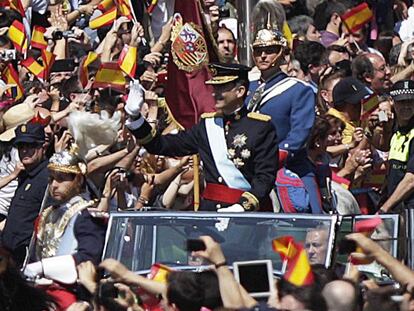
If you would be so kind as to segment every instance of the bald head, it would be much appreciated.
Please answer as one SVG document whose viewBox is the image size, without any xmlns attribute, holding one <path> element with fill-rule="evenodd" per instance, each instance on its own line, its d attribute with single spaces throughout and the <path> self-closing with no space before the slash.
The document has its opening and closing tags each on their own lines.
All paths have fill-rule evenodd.
<svg viewBox="0 0 414 311">
<path fill-rule="evenodd" d="M 342 280 L 337 280 L 327 283 L 323 290 L 322 294 L 326 301 L 328 307 L 328 311 L 351 311 L 355 310 L 356 300 L 356 293 L 355 288 L 350 282 Z"/>
</svg>

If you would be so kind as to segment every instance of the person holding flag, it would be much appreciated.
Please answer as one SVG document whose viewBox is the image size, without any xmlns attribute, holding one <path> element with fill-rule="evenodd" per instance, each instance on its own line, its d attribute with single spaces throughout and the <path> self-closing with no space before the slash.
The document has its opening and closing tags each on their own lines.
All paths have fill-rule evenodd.
<svg viewBox="0 0 414 311">
<path fill-rule="evenodd" d="M 276 175 L 278 151 L 276 140 L 276 133 L 269 116 L 253 113 L 249 113 L 243 104 L 248 88 L 248 67 L 237 64 L 223 64 L 219 63 L 210 65 L 210 69 L 213 74 L 213 78 L 205 83 L 213 85 L 217 112 L 203 114 L 200 122 L 190 129 L 174 135 L 160 136 L 142 116 L 140 112 L 142 101 L 128 101 L 125 108 L 129 115 L 129 119 L 126 124 L 138 141 L 151 153 L 169 156 L 183 156 L 199 153 L 204 166 L 205 178 L 207 184 L 203 194 L 200 210 L 206 210 L 224 212 L 240 212 L 258 210 L 263 210 Z"/>
</svg>

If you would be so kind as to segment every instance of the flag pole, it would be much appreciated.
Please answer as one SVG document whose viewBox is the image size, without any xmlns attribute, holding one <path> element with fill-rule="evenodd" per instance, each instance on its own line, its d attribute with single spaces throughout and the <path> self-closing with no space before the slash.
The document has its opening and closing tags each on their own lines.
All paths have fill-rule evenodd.
<svg viewBox="0 0 414 311">
<path fill-rule="evenodd" d="M 195 155 L 193 155 L 193 164 L 194 192 L 194 211 L 198 211 L 200 203 L 200 180 L 199 175 L 200 177 L 199 163 L 199 159 L 197 154 Z"/>
</svg>

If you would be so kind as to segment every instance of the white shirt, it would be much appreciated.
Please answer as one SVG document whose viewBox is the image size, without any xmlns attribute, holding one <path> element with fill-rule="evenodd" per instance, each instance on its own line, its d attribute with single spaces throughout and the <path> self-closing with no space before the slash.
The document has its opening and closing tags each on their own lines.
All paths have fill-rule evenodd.
<svg viewBox="0 0 414 311">
<path fill-rule="evenodd" d="M 5 186 L 0 189 L 0 214 L 7 216 L 11 201 L 13 197 L 18 184 L 17 179 L 15 179 Z M 10 153 L 10 162 L 4 155 L 0 160 L 0 178 L 10 175 L 14 170 L 16 164 L 19 160 L 17 148 L 13 148 Z"/>
</svg>

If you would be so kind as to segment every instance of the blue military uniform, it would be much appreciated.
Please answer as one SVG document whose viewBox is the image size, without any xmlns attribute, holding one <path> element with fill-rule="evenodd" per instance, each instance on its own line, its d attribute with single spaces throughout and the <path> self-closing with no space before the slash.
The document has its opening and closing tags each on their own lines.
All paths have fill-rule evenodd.
<svg viewBox="0 0 414 311">
<path fill-rule="evenodd" d="M 14 196 L 11 202 L 10 208 L 5 227 L 2 234 L 2 239 L 4 246 L 10 250 L 17 265 L 21 265 L 26 255 L 26 249 L 29 245 L 33 230 L 35 220 L 40 210 L 47 186 L 49 174 L 47 167 L 48 160 L 44 160 L 38 164 L 35 168 L 30 171 L 25 171 L 21 172 L 18 178 L 18 186 Z M 21 143 L 38 143 L 40 144 L 44 142 L 44 129 L 42 125 L 28 122 L 30 123 L 21 125 L 16 130 L 16 137 L 15 142 L 17 145 Z"/>
<path fill-rule="evenodd" d="M 183 156 L 199 153 L 203 163 L 205 179 L 207 184 L 201 204 L 200 210 L 208 210 L 212 211 L 235 204 L 241 204 L 245 210 L 256 210 L 264 208 L 276 176 L 278 151 L 276 133 L 269 116 L 248 112 L 244 106 L 229 116 L 218 113 L 208 113 L 203 115 L 201 121 L 189 130 L 173 135 L 159 135 L 141 117 L 127 125 L 142 145 L 151 153 L 169 156 Z M 213 65 L 214 77 L 212 83 L 219 84 L 228 83 L 237 79 L 242 66 L 234 64 L 230 65 Z M 243 74 L 247 77 L 247 70 L 243 69 Z"/>
<path fill-rule="evenodd" d="M 264 81 L 257 80 L 250 83 L 250 94 L 245 102 L 249 110 L 271 116 L 273 124 L 278 134 L 279 160 L 279 166 L 282 170 L 277 174 L 284 177 L 284 182 L 291 180 L 290 188 L 295 187 L 302 187 L 306 193 L 307 208 L 300 211 L 303 212 L 322 213 L 322 205 L 313 167 L 307 156 L 306 146 L 315 118 L 315 96 L 311 87 L 303 81 L 289 77 L 285 73 L 278 71 Z M 264 49 L 272 47 L 280 51 L 287 43 L 280 32 L 268 29 L 260 29 L 257 34 L 253 43 L 253 49 Z M 292 205 L 291 195 L 281 193 L 282 187 L 289 187 L 286 183 L 277 188 L 282 207 L 286 211 L 293 211 L 285 203 Z"/>
</svg>

